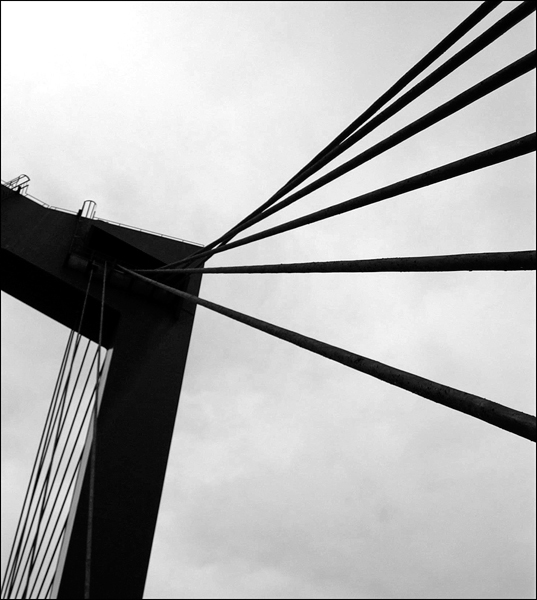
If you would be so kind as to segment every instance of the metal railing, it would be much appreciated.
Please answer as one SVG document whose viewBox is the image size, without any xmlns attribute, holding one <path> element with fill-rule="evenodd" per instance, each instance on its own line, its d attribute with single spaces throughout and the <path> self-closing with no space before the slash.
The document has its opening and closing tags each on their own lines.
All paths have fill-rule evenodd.
<svg viewBox="0 0 537 600">
<path fill-rule="evenodd" d="M 181 242 L 200 247 L 204 247 L 204 245 L 199 243 L 168 235 L 163 234 L 149 230 L 105 219 L 95 219 L 96 203 L 92 200 L 85 200 L 82 210 L 84 211 L 84 206 L 88 203 L 93 203 L 93 205 L 87 209 L 87 215 L 83 214 L 84 217 L 118 226 L 124 228 Z M 30 194 L 27 191 L 30 179 L 27 175 L 20 175 L 16 178 L 9 181 L 0 180 L 3 185 L 12 189 L 19 187 L 18 191 L 26 197 L 44 207 L 49 209 L 76 215 L 79 212 L 50 205 Z M 22 182 L 24 193 L 17 184 L 24 176 L 27 179 Z"/>
<path fill-rule="evenodd" d="M 5 186 L 15 190 L 24 195 L 27 195 L 27 191 L 29 184 L 30 179 L 28 175 L 22 174 L 17 177 L 7 182 L 1 181 Z"/>
</svg>

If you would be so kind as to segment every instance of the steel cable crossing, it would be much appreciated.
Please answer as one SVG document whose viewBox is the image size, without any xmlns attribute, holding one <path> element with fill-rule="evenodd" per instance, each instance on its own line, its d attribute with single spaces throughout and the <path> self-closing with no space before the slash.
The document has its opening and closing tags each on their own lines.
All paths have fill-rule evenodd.
<svg viewBox="0 0 537 600">
<path fill-rule="evenodd" d="M 370 154 L 363 153 L 305 187 L 254 218 L 250 218 L 239 227 L 235 228 L 226 236 L 226 240 L 254 224 L 298 200 L 398 144 L 507 83 L 527 71 L 516 73 L 517 63 L 512 63 L 513 70 L 507 71 L 509 67 L 497 73 L 494 79 L 488 78 L 415 122 L 369 150 Z M 430 74 L 346 139 L 320 159 L 301 176 L 293 180 L 294 187 L 319 170 L 420 96 L 490 44 L 535 10 L 535 4 L 530 2 L 519 6 L 484 33 Z M 528 70 L 535 67 L 533 55 L 533 67 L 530 60 Z"/>
<path fill-rule="evenodd" d="M 347 162 L 276 204 L 278 199 L 391 116 L 534 11 L 536 3 L 524 2 L 496 23 L 360 129 L 353 132 L 348 128 L 270 199 L 231 230 L 203 249 L 179 261 L 143 272 L 167 276 L 193 273 L 314 272 L 341 272 L 461 270 L 508 270 L 535 269 L 535 252 L 487 253 L 431 257 L 415 257 L 353 261 L 332 261 L 328 263 L 301 263 L 289 265 L 265 265 L 241 267 L 203 268 L 172 268 L 189 265 L 223 251 L 269 237 L 440 182 L 500 163 L 535 151 L 535 133 L 511 141 L 389 185 L 230 243 L 236 234 L 387 150 L 535 68 L 535 50 L 465 91 Z M 467 414 L 536 442 L 536 419 L 532 416 L 477 396 L 460 391 L 266 322 L 189 294 L 141 275 L 142 270 L 119 269 L 178 296 L 281 339 L 426 398 Z"/>
<path fill-rule="evenodd" d="M 333 142 L 265 203 L 225 234 L 199 251 L 179 261 L 166 265 L 160 268 L 189 264 L 194 260 L 206 258 L 218 252 L 212 248 L 220 243 L 225 243 L 241 231 L 262 220 L 301 198 L 419 132 L 524 73 L 514 74 L 521 66 L 519 60 L 502 70 L 469 89 L 445 104 L 366 151 L 288 197 L 269 209 L 276 201 L 311 175 L 410 103 L 535 11 L 535 2 L 525 1 L 505 16 L 421 81 L 352 135 L 338 144 Z M 534 53 L 520 59 L 528 70 L 534 67 Z M 229 249 L 236 246 L 225 244 L 221 248 Z M 374 104 L 364 114 L 369 113 Z M 360 116 L 355 122 L 360 121 Z"/>
<path fill-rule="evenodd" d="M 45 441 L 48 436 L 48 429 L 53 418 L 58 392 L 67 362 L 71 344 L 74 335 L 74 331 L 70 331 L 68 341 L 64 353 L 52 396 L 52 401 L 51 401 L 38 447 L 38 449 L 30 477 L 30 481 L 28 485 L 16 529 L 13 544 L 8 559 L 2 585 L 2 598 L 6 598 L 11 593 L 21 550 L 22 541 L 26 534 L 27 518 L 23 515 L 30 510 L 28 506 L 32 504 L 35 491 L 36 481 L 36 469 L 41 469 L 37 465 L 41 465 L 41 458 Z"/>
<path fill-rule="evenodd" d="M 502 2 L 483 2 L 475 11 L 460 24 L 404 75 L 367 109 L 347 127 L 331 142 L 269 199 L 257 209 L 241 220 L 237 226 L 207 246 L 204 246 L 206 250 L 212 248 L 219 243 L 232 239 L 231 231 L 248 221 L 262 212 L 307 178 L 311 174 L 319 169 L 314 167 L 333 150 L 337 148 L 345 139 L 370 118 L 420 74 L 498 6 Z"/>
<path fill-rule="evenodd" d="M 268 201 L 203 251 L 174 264 L 182 264 L 292 229 L 457 176 L 531 152 L 534 148 L 535 136 L 528 136 L 413 177 L 262 232 L 223 246 L 214 250 L 214 246 L 227 242 L 238 233 L 376 156 L 505 84 L 533 68 L 535 54 L 531 53 L 490 77 L 326 175 L 277 204 L 283 196 L 436 83 L 497 38 L 536 8 L 529 2 L 525 2 L 492 27 L 368 123 L 366 121 L 421 71 L 442 53 L 438 52 L 427 64 L 426 57 L 309 163 Z M 529 439 L 535 439 L 535 418 L 475 396 L 449 388 L 304 336 L 190 295 L 128 271 L 135 277 L 141 278 L 184 298 L 270 334 L 393 384 L 476 417 Z M 484 4 L 444 40 L 445 49 L 472 27 L 471 20 L 478 22 L 500 3 L 489 2 Z M 376 267 L 386 271 L 394 268 L 393 260 L 406 261 L 408 271 L 412 261 L 436 260 L 436 269 L 443 258 L 445 267 L 454 257 L 419 257 L 415 259 L 378 259 Z M 366 261 L 335 261 L 347 269 L 367 270 Z M 36 537 L 32 546 L 30 563 L 33 568 L 40 547 L 36 548 Z M 62 394 L 63 402 L 58 404 L 57 415 L 64 416 L 66 394 Z M 496 253 L 495 260 L 505 265 L 506 253 Z M 42 508 L 37 528 L 37 537 L 44 512 Z M 490 259 L 487 264 L 481 262 L 482 268 L 492 268 Z M 20 543 L 12 563 L 17 563 Z M 45 455 L 43 454 L 38 471 L 42 470 Z M 60 439 L 57 432 L 54 446 L 55 450 Z M 17 575 L 10 576 L 11 589 Z M 48 446 L 52 437 L 52 431 L 46 437 Z M 47 584 L 44 578 L 38 593 Z M 49 481 L 47 476 L 44 486 L 46 492 Z M 28 590 L 29 579 L 26 584 L 25 595 Z M 178 269 L 173 272 L 190 272 Z M 88 538 L 92 532 L 89 524 Z M 390 269 L 385 261 L 391 261 Z M 468 261 L 469 254 L 462 259 Z M 451 37 L 451 44 L 445 42 Z"/>
<path fill-rule="evenodd" d="M 164 267 L 161 273 L 218 272 L 285 272 L 267 268 L 294 268 L 290 272 L 365 272 L 373 270 L 436 270 L 453 270 L 454 257 L 422 257 L 360 261 L 333 261 L 329 263 L 302 263 L 298 265 L 268 265 L 257 267 L 230 267 L 219 269 L 170 269 L 175 265 L 185 265 L 223 251 L 299 227 L 508 160 L 535 151 L 535 133 L 379 189 L 231 243 L 231 239 L 240 232 L 360 165 L 534 68 L 535 53 L 530 53 L 389 137 L 283 200 L 284 196 L 404 107 L 535 10 L 534 2 L 525 1 L 375 117 L 373 115 L 437 58 L 494 9 L 500 2 L 485 2 L 414 67 L 266 202 L 202 251 Z M 257 329 L 387 382 L 531 440 L 535 440 L 535 418 L 488 400 L 443 385 L 288 330 L 191 295 L 123 268 L 130 274 L 176 295 Z M 19 578 L 19 590 L 22 580 L 19 570 L 30 534 L 34 530 L 28 521 L 39 478 L 44 468 L 48 449 L 52 446 L 52 456 L 57 451 L 68 410 L 66 404 L 67 390 L 53 397 L 42 440 L 43 450 L 34 463 L 35 479 L 26 492 L 29 498 L 27 514 L 17 525 L 16 541 L 22 522 L 22 529 L 8 561 L 5 580 L 10 594 Z M 459 255 L 459 266 L 486 269 L 535 268 L 535 252 L 520 253 L 491 253 L 487 255 Z M 40 512 L 31 549 L 26 561 L 30 565 L 24 593 L 33 593 L 38 583 L 39 572 L 30 589 L 30 571 L 35 567 L 43 540 L 36 546 L 45 510 L 37 501 L 33 519 Z M 54 478 L 50 479 L 52 458 L 40 493 L 48 500 L 54 487 Z M 52 560 L 61 540 L 61 531 L 37 593 L 45 587 Z M 91 559 L 91 540 L 88 546 L 88 565 Z M 50 537 L 41 566 L 52 542 Z M 262 271 L 237 271 L 256 268 L 266 270 Z M 91 535 L 91 523 L 88 523 L 88 539 Z M 85 580 L 89 584 L 89 567 Z M 50 581 L 46 594 L 53 588 Z M 71 377 L 72 363 L 66 382 Z M 98 391 L 100 367 L 96 387 Z M 100 344 L 98 352 L 100 366 Z"/>
<path fill-rule="evenodd" d="M 69 432 L 65 438 L 59 458 L 56 460 L 56 452 L 60 447 L 59 443 L 65 426 L 67 422 L 67 411 L 72 404 L 74 394 L 86 359 L 90 344 L 88 340 L 73 387 L 69 400 L 67 402 L 67 394 L 70 383 L 70 375 L 67 379 L 61 397 L 61 404 L 63 408 L 67 407 L 65 416 L 59 418 L 56 429 L 54 446 L 45 478 L 45 482 L 38 499 L 38 503 L 41 507 L 41 512 L 38 518 L 35 535 L 32 544 L 31 553 L 27 558 L 22 573 L 28 568 L 28 576 L 23 597 L 28 597 L 29 592 L 28 587 L 30 580 L 30 573 L 37 580 L 42 566 L 37 567 L 38 557 L 41 557 L 41 565 L 44 560 L 50 544 L 51 536 L 44 555 L 40 555 L 40 550 L 45 540 L 45 535 L 47 531 L 60 495 L 68 492 L 62 487 L 73 457 L 74 445 L 71 451 L 67 464 L 62 467 L 62 461 L 68 446 L 70 434 L 77 417 L 83 397 L 82 394 L 73 415 Z M 70 373 L 74 364 L 78 348 L 81 340 L 79 336 L 75 347 L 71 365 Z M 41 527 L 45 517 L 45 511 L 50 506 L 50 513 L 42 531 Z M 61 469 L 63 473 L 60 483 L 55 485 Z M 53 476 L 52 473 L 54 461 L 56 464 L 56 468 Z M 54 500 L 50 500 L 55 489 Z M 34 515 L 29 529 L 32 529 Z M 55 532 L 53 527 L 51 534 L 53 536 Z M 78 434 L 75 443 L 78 439 Z"/>
<path fill-rule="evenodd" d="M 500 5 L 500 1 L 484 2 L 468 17 L 440 42 L 424 57 L 415 65 L 356 119 L 340 134 L 320 152 L 282 188 L 268 202 L 274 203 L 277 195 L 281 197 L 299 184 L 311 174 L 319 170 L 321 161 L 340 145 L 347 137 L 353 133 L 388 102 L 392 99 L 438 58 L 442 55 L 491 12 Z M 248 216 L 240 223 L 250 219 L 265 208 L 261 207 Z"/>
<path fill-rule="evenodd" d="M 78 345 L 75 343 L 73 354 L 71 358 L 71 363 L 61 393 L 59 383 L 55 387 L 55 393 L 51 406 L 51 417 L 43 432 L 44 444 L 41 451 L 37 456 L 35 461 L 39 463 L 34 481 L 26 516 L 24 520 L 22 532 L 20 536 L 8 586 L 8 595 L 17 594 L 24 580 L 24 574 L 29 566 L 28 579 L 31 575 L 32 551 L 26 555 L 26 560 L 21 574 L 19 573 L 21 564 L 26 552 L 26 547 L 30 538 L 30 533 L 34 528 L 34 523 L 40 507 L 46 503 L 45 499 L 47 495 L 45 486 L 47 479 L 46 475 L 33 511 L 33 515 L 30 521 L 30 512 L 38 487 L 40 476 L 46 461 L 52 463 L 54 454 L 47 459 L 47 455 L 54 432 L 61 424 L 59 417 L 62 403 L 65 399 L 65 392 L 70 378 Z M 67 362 L 65 359 L 62 364 L 62 368 L 58 379 L 63 379 Z M 73 335 L 70 336 L 65 355 L 67 357 L 70 350 Z M 17 575 L 19 579 L 18 587 L 14 590 Z M 34 539 L 38 533 L 34 532 Z M 38 528 L 40 519 L 38 516 Z"/>
<path fill-rule="evenodd" d="M 46 565 L 45 572 L 41 581 L 41 586 L 36 592 L 36 598 L 41 597 L 41 592 L 49 577 L 50 571 L 56 564 L 55 558 L 58 547 L 62 540 L 62 536 L 67 523 L 63 512 L 64 507 L 70 495 L 70 491 L 78 474 L 78 469 L 82 459 L 82 451 L 78 453 L 78 458 L 75 466 L 72 472 L 70 481 L 66 489 L 63 500 L 53 527 L 53 531 L 57 533 L 60 520 L 64 520 L 64 524 L 57 537 L 55 547 Z M 88 431 L 92 424 L 86 422 L 88 415 L 91 415 L 90 410 L 95 404 L 99 387 L 95 384 L 87 401 L 85 411 L 75 439 L 67 468 L 68 469 L 72 459 L 76 456 L 75 451 L 81 434 Z M 90 379 L 94 373 L 94 369 L 98 364 L 99 348 L 97 348 L 88 371 L 85 384 L 80 396 L 83 398 Z M 39 570 L 35 578 L 34 587 L 29 591 L 32 595 L 38 582 L 41 569 L 45 566 L 45 560 L 51 543 L 53 538 L 51 537 L 44 552 Z M 99 380 L 102 376 L 104 366 L 102 365 L 98 376 Z M 52 577 L 51 585 L 54 582 Z"/>
<path fill-rule="evenodd" d="M 380 154 L 444 119 L 488 94 L 535 68 L 536 51 L 532 51 L 525 56 L 453 98 L 439 107 L 360 154 L 274 206 L 240 227 L 241 230 L 252 225 L 282 209 L 304 196 L 329 183 L 340 176 L 376 157 Z M 263 238 L 264 237 L 248 236 L 210 250 L 204 250 L 196 255 L 196 259 L 206 258 L 213 255 Z M 188 259 L 183 259 L 174 263 L 160 267 L 160 270 L 185 263 Z"/>
<path fill-rule="evenodd" d="M 70 491 L 78 474 L 78 470 L 82 457 L 82 453 L 80 453 L 75 467 L 73 471 L 59 512 L 52 530 L 57 531 L 59 524 L 61 515 L 63 515 L 63 509 L 69 496 Z M 62 538 L 63 531 L 66 525 L 66 521 L 64 517 L 64 525 L 57 539 L 55 548 L 47 564 L 40 588 L 36 591 L 36 597 L 39 598 L 43 587 L 48 579 L 51 570 L 55 565 L 56 561 L 54 559 L 56 555 L 57 548 Z M 92 393 L 87 404 L 83 418 L 82 424 L 76 436 L 75 444 L 77 443 L 81 433 L 88 430 L 91 425 L 86 426 L 86 419 L 97 398 L 97 385 L 94 385 Z M 51 537 L 46 548 L 40 568 L 41 569 L 45 564 L 45 558 L 52 539 Z M 36 581 L 30 593 L 32 594 L 38 581 L 39 573 L 36 576 Z M 93 368 L 89 369 L 87 382 L 93 373 Z M 94 363 L 98 356 L 98 348 L 94 356 Z M 104 365 L 101 368 L 99 377 L 102 377 Z M 74 447 L 72 455 L 74 455 Z M 51 587 L 53 582 L 52 578 Z"/>
<path fill-rule="evenodd" d="M 88 400 L 86 392 L 90 376 L 95 368 L 100 373 L 97 362 L 99 347 L 95 353 L 88 368 L 89 340 L 81 357 L 78 352 L 81 345 L 81 329 L 91 282 L 92 270 L 90 274 L 80 318 L 78 332 L 70 331 L 38 449 L 16 530 L 14 541 L 7 563 L 2 590 L 2 598 L 29 597 L 47 597 L 52 587 L 51 570 L 56 563 L 60 544 L 62 540 L 67 516 L 65 510 L 79 467 L 83 445 L 79 444 L 81 436 L 87 429 L 87 417 L 92 400 L 96 395 L 96 385 Z M 80 391 L 81 375 L 86 372 L 85 382 Z M 86 406 L 84 416 L 80 418 L 80 410 L 85 402 Z M 78 361 L 78 371 L 75 378 L 73 372 Z M 78 403 L 74 402 L 75 394 L 79 394 Z M 46 596 L 41 595 L 43 588 L 47 589 Z M 66 486 L 65 481 L 69 474 L 70 480 Z M 59 526 L 63 520 L 64 526 L 60 531 Z M 57 482 L 61 472 L 61 481 Z"/>
<path fill-rule="evenodd" d="M 45 512 L 50 506 L 48 502 L 50 495 L 47 490 L 50 479 L 51 468 L 56 458 L 54 450 L 58 447 L 58 433 L 65 421 L 61 418 L 62 408 L 65 404 L 66 392 L 73 367 L 78 343 L 75 347 L 71 361 L 68 377 L 64 384 L 63 390 L 53 423 L 48 432 L 48 442 L 55 438 L 51 453 L 47 457 L 47 443 L 40 459 L 40 469 L 41 471 L 47 462 L 48 466 L 37 502 L 33 509 L 34 514 L 28 526 L 32 501 L 30 502 L 25 521 L 25 526 L 19 540 L 18 551 L 19 557 L 13 566 L 10 584 L 6 591 L 9 597 L 17 596 L 22 585 L 24 585 L 22 596 L 27 597 L 29 584 L 34 574 L 34 569 L 36 558 L 36 542 L 39 537 L 43 541 L 47 531 L 40 531 Z M 24 559 L 27 544 L 32 535 L 33 541 L 22 570 L 21 565 Z M 37 489 L 39 481 L 39 473 L 34 482 L 34 494 Z M 55 505 L 55 501 L 50 509 L 52 515 Z M 33 523 L 38 516 L 36 527 Z"/>
<path fill-rule="evenodd" d="M 52 494 L 54 482 L 59 471 L 68 440 L 64 440 L 64 446 L 60 458 L 57 462 L 55 475 L 51 478 L 52 469 L 57 456 L 56 452 L 59 451 L 61 434 L 67 418 L 66 400 L 71 378 L 72 371 L 81 339 L 79 333 L 71 360 L 71 365 L 62 392 L 59 407 L 53 427 L 54 435 L 50 437 L 49 442 L 54 436 L 54 441 L 50 456 L 47 461 L 43 454 L 42 464 L 48 461 L 48 466 L 32 520 L 28 529 L 32 531 L 34 520 L 37 515 L 37 521 L 30 552 L 26 559 L 18 586 L 14 591 L 16 597 L 24 580 L 25 586 L 22 595 L 23 599 L 28 597 L 28 589 L 31 579 L 35 575 L 34 570 L 37 559 L 37 554 L 36 550 L 38 541 L 41 548 L 47 530 L 40 531 L 45 517 L 45 512 L 50 508 L 50 513 L 47 526 L 54 511 L 61 488 L 58 486 L 54 502 L 48 503 Z M 87 351 L 86 351 L 80 365 L 80 371 L 83 367 Z M 28 538 L 23 546 L 22 553 L 24 554 Z M 28 568 L 26 580 L 23 576 Z M 65 472 L 61 482 L 63 482 L 66 473 Z M 77 375 L 75 386 L 79 376 Z M 50 534 L 54 536 L 54 531 Z"/>
<path fill-rule="evenodd" d="M 506 161 L 535 151 L 536 134 L 534 133 L 469 156 L 378 189 L 296 219 L 249 236 L 210 251 L 211 255 L 220 252 L 266 238 L 360 208 L 441 182 L 456 177 Z M 153 271 L 158 272 L 185 261 L 177 261 Z"/>
<path fill-rule="evenodd" d="M 79 466 L 82 456 L 81 452 L 75 453 L 75 449 L 81 450 L 79 443 L 80 437 L 83 432 L 87 432 L 88 428 L 87 418 L 90 413 L 90 408 L 94 405 L 97 388 L 94 384 L 93 390 L 86 403 L 86 407 L 79 427 L 74 440 L 72 449 L 60 483 L 54 503 L 58 503 L 60 491 L 63 491 L 63 500 L 52 529 L 53 532 L 57 532 L 60 521 L 64 515 L 64 508 L 70 495 L 71 489 L 75 481 Z M 40 597 L 40 593 L 43 586 L 47 580 L 51 569 L 55 563 L 56 550 L 62 538 L 61 530 L 57 538 L 55 549 L 54 549 L 47 564 L 45 563 L 53 537 L 48 540 L 47 546 L 44 552 L 41 556 L 41 562 L 37 571 L 34 585 L 30 591 L 30 595 L 32 595 L 38 582 L 42 568 L 45 567 L 45 573 L 42 580 L 41 586 L 37 593 L 36 597 Z M 98 349 L 96 349 L 84 384 L 68 436 L 69 437 L 83 399 L 90 379 L 98 362 Z M 71 470 L 71 477 L 67 487 L 64 487 L 64 481 L 70 468 L 74 458 L 77 458 L 76 464 Z M 40 549 L 44 541 L 43 537 L 37 551 L 39 555 Z M 45 529 L 47 528 L 53 513 L 51 513 Z"/>
<path fill-rule="evenodd" d="M 422 131 L 452 115 L 531 70 L 535 69 L 535 62 L 536 52 L 532 51 L 520 59 L 470 88 L 455 97 L 422 117 L 333 170 L 267 210 L 257 217 L 252 219 L 243 225 L 240 230 L 253 225 L 293 203 L 299 199 L 317 190 L 339 177 L 360 166 Z M 233 242 L 221 246 L 210 252 L 215 253 L 235 247 Z M 210 251 L 205 251 L 199 256 L 208 255 Z M 241 238 L 236 244 L 249 238 Z"/>
</svg>

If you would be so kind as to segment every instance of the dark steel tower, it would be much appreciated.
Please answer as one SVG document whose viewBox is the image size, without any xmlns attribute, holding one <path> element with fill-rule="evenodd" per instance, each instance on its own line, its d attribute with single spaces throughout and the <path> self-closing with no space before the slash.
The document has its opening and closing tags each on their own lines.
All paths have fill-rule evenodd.
<svg viewBox="0 0 537 600">
<path fill-rule="evenodd" d="M 195 307 L 172 295 L 135 280 L 113 269 L 114 265 L 154 268 L 185 256 L 200 248 L 184 242 L 120 226 L 83 216 L 81 211 L 76 215 L 40 205 L 19 192 L 2 185 L 1 213 L 2 231 L 2 290 L 71 329 L 77 329 L 88 280 L 89 269 L 93 269 L 96 283 L 89 292 L 81 333 L 97 343 L 99 337 L 103 265 L 108 264 L 101 345 L 108 349 L 106 378 L 97 423 L 97 432 L 90 586 L 92 598 L 142 598 L 193 322 Z M 88 523 L 89 471 L 83 462 L 67 527 L 54 587 L 58 598 L 84 598 Z M 183 278 L 175 287 L 196 295 L 199 289 L 201 274 Z"/>
</svg>

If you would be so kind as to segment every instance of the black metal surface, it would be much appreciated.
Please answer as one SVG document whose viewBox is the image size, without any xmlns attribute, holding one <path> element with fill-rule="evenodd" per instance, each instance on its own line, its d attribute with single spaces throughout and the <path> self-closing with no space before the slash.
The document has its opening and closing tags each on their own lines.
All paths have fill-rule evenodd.
<svg viewBox="0 0 537 600">
<path fill-rule="evenodd" d="M 194 315 L 192 308 L 178 313 L 146 294 L 132 292 L 127 286 L 111 285 L 107 287 L 102 344 L 113 352 L 98 419 L 91 580 L 91 598 L 142 598 L 164 479 Z M 2 186 L 2 289 L 20 300 L 70 328 L 77 329 L 87 282 L 87 273 L 67 267 L 66 262 L 77 223 L 77 216 L 44 207 Z M 91 225 L 106 231 L 105 244 L 108 252 L 120 251 L 123 260 L 128 260 L 129 246 L 133 248 L 132 265 L 142 252 L 156 261 L 145 264 L 155 265 L 188 255 L 198 247 L 181 242 L 92 220 Z M 87 524 L 87 474 L 69 543 L 58 598 L 84 598 L 84 584 Z M 94 341 L 98 341 L 101 285 L 97 278 L 90 291 L 82 333 Z M 183 288 L 197 294 L 202 276 L 196 275 L 185 279 Z M 132 287 L 142 285 L 142 290 L 153 286 L 137 281 Z"/>
</svg>

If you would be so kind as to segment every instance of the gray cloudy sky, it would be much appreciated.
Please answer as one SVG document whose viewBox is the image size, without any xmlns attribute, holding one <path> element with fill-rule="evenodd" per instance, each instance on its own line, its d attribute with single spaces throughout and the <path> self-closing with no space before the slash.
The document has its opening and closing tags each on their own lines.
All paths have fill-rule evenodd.
<svg viewBox="0 0 537 600">
<path fill-rule="evenodd" d="M 149 598 L 535 598 L 535 447 L 528 441 L 385 384 L 198 307 L 145 597 Z M 76 211 L 88 197 L 98 202 L 96 216 L 207 244 L 263 202 L 475 8 L 480 2 L 2 2 L 2 179 L 26 173 L 31 177 L 30 193 L 50 204 Z M 535 414 L 535 280 L 532 273 L 204 275 L 200 296 L 425 377 Z M 535 249 L 535 157 L 531 155 L 213 257 L 208 266 Z M 62 327 L 2 294 L 2 571 L 67 335 Z M 270 226 L 535 131 L 535 78 L 532 72 L 267 220 Z M 529 18 L 359 144 L 350 157 L 535 48 L 535 22 Z M 504 2 L 463 43 L 520 3 Z"/>
</svg>

